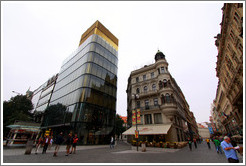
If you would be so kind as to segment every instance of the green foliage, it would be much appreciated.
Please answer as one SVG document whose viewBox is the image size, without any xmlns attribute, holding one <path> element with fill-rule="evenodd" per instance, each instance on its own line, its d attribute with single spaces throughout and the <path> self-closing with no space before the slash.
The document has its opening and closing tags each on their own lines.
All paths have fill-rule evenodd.
<svg viewBox="0 0 246 166">
<path fill-rule="evenodd" d="M 30 111 L 34 108 L 33 107 L 31 100 L 30 100 L 25 96 L 27 95 L 18 95 L 14 97 L 13 97 L 8 101 L 4 101 L 3 104 L 3 124 L 4 136 L 8 136 L 7 135 L 10 129 L 5 126 L 7 126 L 13 124 L 14 124 L 15 120 L 26 121 L 32 121 L 33 115 Z"/>
<path fill-rule="evenodd" d="M 125 131 L 126 131 L 126 128 L 123 126 L 124 122 L 117 113 L 116 115 L 115 123 L 116 131 L 115 129 L 115 134 L 119 136 L 121 134 Z"/>
<path fill-rule="evenodd" d="M 49 108 L 48 106 L 44 112 L 44 118 L 42 126 L 47 126 L 61 124 L 65 123 L 65 121 L 68 115 L 69 117 L 70 115 L 70 114 L 66 112 L 66 106 L 63 105 L 59 103 L 55 105 L 50 105 Z"/>
</svg>

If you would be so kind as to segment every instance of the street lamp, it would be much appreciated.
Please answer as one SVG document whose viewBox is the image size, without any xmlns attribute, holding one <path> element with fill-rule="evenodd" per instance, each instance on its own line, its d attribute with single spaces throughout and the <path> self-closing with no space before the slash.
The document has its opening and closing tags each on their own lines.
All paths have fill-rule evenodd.
<svg viewBox="0 0 246 166">
<path fill-rule="evenodd" d="M 11 92 L 18 94 L 19 95 L 21 95 L 21 93 L 14 91 Z"/>
<path fill-rule="evenodd" d="M 137 108 L 136 110 L 137 106 L 137 102 L 136 99 L 140 98 L 139 97 L 139 95 L 137 94 L 132 94 L 133 99 L 134 97 L 135 103 L 135 115 L 137 115 Z M 137 116 L 135 116 L 136 122 L 136 132 L 138 132 L 138 125 L 137 120 Z M 138 150 L 138 136 L 137 139 L 137 143 L 136 141 L 137 145 L 137 152 Z M 139 134 L 138 133 L 138 135 L 139 135 Z"/>
</svg>

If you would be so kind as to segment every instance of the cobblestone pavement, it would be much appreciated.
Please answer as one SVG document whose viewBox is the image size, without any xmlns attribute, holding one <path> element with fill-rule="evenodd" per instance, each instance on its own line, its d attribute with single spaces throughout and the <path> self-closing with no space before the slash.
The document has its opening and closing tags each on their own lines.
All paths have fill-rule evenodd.
<svg viewBox="0 0 246 166">
<path fill-rule="evenodd" d="M 97 164 L 104 163 L 227 163 L 227 160 L 224 154 L 217 154 L 215 148 L 213 144 L 211 144 L 211 149 L 208 149 L 207 144 L 204 142 L 198 145 L 197 149 L 193 148 L 191 152 L 187 146 L 181 149 L 154 148 L 147 147 L 147 152 L 142 152 L 140 146 L 138 151 L 136 151 L 136 147 L 133 147 L 126 143 L 122 142 L 118 142 L 114 149 L 110 149 L 109 145 L 89 146 L 77 146 L 77 154 L 72 154 L 68 156 L 65 156 L 65 146 L 61 147 L 57 157 L 53 157 L 54 146 L 51 150 L 47 150 L 47 154 L 41 154 L 42 149 L 41 148 L 39 154 L 35 155 L 33 148 L 32 154 L 28 155 L 24 155 L 25 149 L 21 148 L 15 149 L 3 149 L 3 163 L 48 163 L 99 163 Z M 241 163 L 243 163 L 242 156 L 238 155 Z"/>
</svg>

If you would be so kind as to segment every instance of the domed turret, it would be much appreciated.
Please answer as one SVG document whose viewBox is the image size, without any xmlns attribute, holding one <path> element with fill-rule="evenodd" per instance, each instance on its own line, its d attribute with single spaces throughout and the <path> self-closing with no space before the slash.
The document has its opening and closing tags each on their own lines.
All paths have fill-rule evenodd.
<svg viewBox="0 0 246 166">
<path fill-rule="evenodd" d="M 155 56 L 155 61 L 158 61 L 160 59 L 165 59 L 165 55 L 160 51 L 158 49 L 158 51 Z"/>
</svg>

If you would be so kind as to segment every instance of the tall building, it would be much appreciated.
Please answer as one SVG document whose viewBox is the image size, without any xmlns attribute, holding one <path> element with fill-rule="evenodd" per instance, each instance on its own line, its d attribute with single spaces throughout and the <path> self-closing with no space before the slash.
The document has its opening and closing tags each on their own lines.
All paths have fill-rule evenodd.
<svg viewBox="0 0 246 166">
<path fill-rule="evenodd" d="M 25 93 L 29 94 L 27 93 L 31 94 L 29 95 L 33 105 L 33 110 L 30 112 L 34 113 L 34 117 L 35 122 L 41 123 L 40 122 L 42 121 L 44 110 L 49 106 L 51 97 L 53 93 L 53 92 L 56 82 L 58 74 L 56 74 L 49 79 L 43 84 L 38 88 L 32 92 L 29 90 Z"/>
<path fill-rule="evenodd" d="M 93 25 L 82 34 L 79 46 L 74 53 L 71 54 L 63 63 L 58 75 L 53 93 L 50 101 L 50 105 L 55 105 L 59 103 L 66 106 L 66 111 L 62 112 L 63 116 L 63 120 L 56 124 L 43 124 L 43 127 L 50 128 L 55 132 L 64 131 L 66 134 L 71 131 L 78 134 L 80 143 L 87 144 L 97 144 L 108 143 L 110 139 L 110 136 L 114 134 L 114 124 L 116 112 L 116 105 L 118 58 L 118 39 L 105 27 L 97 20 Z"/>
<path fill-rule="evenodd" d="M 215 45 L 217 46 L 218 51 L 216 71 L 216 75 L 219 79 L 217 90 L 216 97 L 214 101 L 215 108 L 213 110 L 213 116 L 215 116 L 216 122 L 218 129 L 222 124 L 225 129 L 224 134 L 242 134 L 243 126 L 243 62 L 243 3 L 225 3 L 222 9 L 223 13 L 221 25 L 221 31 L 216 37 Z"/>
<path fill-rule="evenodd" d="M 192 112 L 190 112 L 188 104 L 180 88 L 174 79 L 169 72 L 168 68 L 168 64 L 163 53 L 158 50 L 155 56 L 155 63 L 133 71 L 131 73 L 128 80 L 127 91 L 127 96 L 128 130 L 122 134 L 128 135 L 128 141 L 132 140 L 136 129 L 135 120 L 132 111 L 140 111 L 140 117 L 138 127 L 140 139 L 144 140 L 153 141 L 151 140 L 160 141 L 165 141 L 172 142 L 183 141 L 189 137 L 198 136 L 198 131 L 195 119 Z"/>
</svg>

